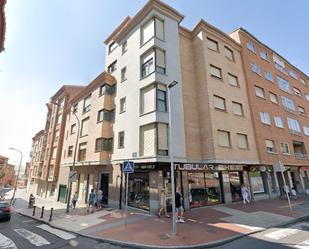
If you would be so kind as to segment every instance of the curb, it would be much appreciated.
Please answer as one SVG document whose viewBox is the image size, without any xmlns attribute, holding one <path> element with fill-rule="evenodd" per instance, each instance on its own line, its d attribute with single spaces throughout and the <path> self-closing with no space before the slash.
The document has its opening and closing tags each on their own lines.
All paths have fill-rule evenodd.
<svg viewBox="0 0 309 249">
<path fill-rule="evenodd" d="M 309 218 L 309 214 L 296 218 L 290 220 L 290 221 L 279 223 L 274 226 L 270 226 L 254 231 L 246 233 L 233 236 L 227 238 L 206 243 L 192 245 L 176 246 L 165 246 L 163 248 L 174 249 L 189 249 L 196 248 L 194 249 L 210 248 L 217 247 L 231 242 L 244 237 L 250 235 L 265 231 L 270 228 L 277 227 L 284 227 L 296 223 L 303 221 Z M 151 245 L 146 244 L 129 242 L 121 241 L 105 238 L 98 237 L 86 234 L 79 232 L 72 231 L 50 223 L 50 222 L 38 218 L 31 215 L 25 214 L 17 210 L 16 213 L 29 218 L 39 221 L 52 227 L 58 229 L 81 236 L 87 238 L 102 242 L 108 243 L 119 246 L 124 246 L 132 248 L 147 249 L 162 249 L 164 246 Z"/>
</svg>

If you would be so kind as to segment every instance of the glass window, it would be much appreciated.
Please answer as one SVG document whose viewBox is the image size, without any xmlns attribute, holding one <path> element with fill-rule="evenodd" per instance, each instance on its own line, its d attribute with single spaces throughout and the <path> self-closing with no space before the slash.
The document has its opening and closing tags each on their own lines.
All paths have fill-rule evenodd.
<svg viewBox="0 0 309 249">
<path fill-rule="evenodd" d="M 52 157 L 50 158 L 55 159 L 56 157 L 57 151 L 57 147 L 53 147 L 52 150 Z"/>
<path fill-rule="evenodd" d="M 113 42 L 109 44 L 108 48 L 108 52 L 110 53 L 114 50 L 116 49 L 117 45 L 115 42 Z"/>
<path fill-rule="evenodd" d="M 166 72 L 165 59 L 165 51 L 164 51 L 160 49 L 157 49 L 155 50 L 156 54 L 156 72 L 163 74 L 167 73 Z"/>
<path fill-rule="evenodd" d="M 251 69 L 253 72 L 259 75 L 261 75 L 261 70 L 259 66 L 260 65 L 258 65 L 255 63 L 250 63 Z"/>
<path fill-rule="evenodd" d="M 290 154 L 289 147 L 287 143 L 280 143 L 281 151 L 282 154 Z"/>
<path fill-rule="evenodd" d="M 140 129 L 140 151 L 142 156 L 146 156 L 155 155 L 155 143 L 156 129 L 155 124 L 147 124 L 149 125 L 142 126 Z"/>
<path fill-rule="evenodd" d="M 218 145 L 224 147 L 231 147 L 230 138 L 230 132 L 221 130 L 218 130 Z"/>
<path fill-rule="evenodd" d="M 289 111 L 294 112 L 295 110 L 295 106 L 294 101 L 286 97 L 282 96 L 281 97 L 283 106 L 284 106 L 287 111 Z"/>
<path fill-rule="evenodd" d="M 248 42 L 247 43 L 247 48 L 254 53 L 256 52 L 255 45 L 250 41 Z"/>
<path fill-rule="evenodd" d="M 83 110 L 84 113 L 90 111 L 91 107 L 91 94 L 89 94 L 85 99 L 84 97 Z"/>
<path fill-rule="evenodd" d="M 299 81 L 304 85 L 306 85 L 306 83 L 304 79 L 300 78 Z"/>
<path fill-rule="evenodd" d="M 117 60 L 115 60 L 115 61 L 111 63 L 108 67 L 108 73 L 112 74 L 117 68 Z"/>
<path fill-rule="evenodd" d="M 98 111 L 97 121 L 100 122 L 104 120 L 104 121 L 108 121 L 110 122 L 114 121 L 114 110 L 109 110 L 103 109 Z"/>
<path fill-rule="evenodd" d="M 88 135 L 89 129 L 89 117 L 88 117 L 84 119 L 83 118 L 81 125 L 81 136 L 85 136 Z"/>
<path fill-rule="evenodd" d="M 270 117 L 269 113 L 265 112 L 260 112 L 260 118 L 262 123 L 270 125 L 271 124 Z"/>
<path fill-rule="evenodd" d="M 225 55 L 229 60 L 234 61 L 234 55 L 232 50 L 226 46 L 224 47 L 225 53 Z"/>
<path fill-rule="evenodd" d="M 149 172 L 145 172 L 143 173 L 139 173 L 129 174 L 128 191 L 128 205 L 134 207 L 146 210 L 149 210 L 149 188 L 150 190 L 149 183 Z"/>
<path fill-rule="evenodd" d="M 163 156 L 167 156 L 168 154 L 168 124 L 162 123 L 158 123 L 157 126 L 157 131 L 158 143 L 157 154 Z"/>
<path fill-rule="evenodd" d="M 278 104 L 277 97 L 277 95 L 273 93 L 270 92 L 270 98 L 271 102 L 276 103 L 274 104 Z"/>
<path fill-rule="evenodd" d="M 113 149 L 113 138 L 100 138 L 96 139 L 95 151 L 97 152 L 106 151 L 112 151 Z"/>
<path fill-rule="evenodd" d="M 294 87 L 293 88 L 294 94 L 300 97 L 302 96 L 301 91 L 298 89 Z"/>
<path fill-rule="evenodd" d="M 126 98 L 124 97 L 120 99 L 120 113 L 122 113 L 126 111 Z"/>
<path fill-rule="evenodd" d="M 127 45 L 127 41 L 125 41 L 122 45 L 122 54 L 124 54 L 128 49 Z"/>
<path fill-rule="evenodd" d="M 279 116 L 274 116 L 274 118 L 275 126 L 279 128 L 284 128 L 282 118 Z"/>
<path fill-rule="evenodd" d="M 265 71 L 265 78 L 270 81 L 273 82 L 273 77 L 271 72 Z"/>
<path fill-rule="evenodd" d="M 265 143 L 267 152 L 271 153 L 275 153 L 276 152 L 275 147 L 274 141 L 272 140 L 265 140 Z"/>
<path fill-rule="evenodd" d="M 306 94 L 305 97 L 306 100 L 309 101 L 309 95 Z"/>
<path fill-rule="evenodd" d="M 299 106 L 298 107 L 298 113 L 303 116 L 305 116 L 305 109 L 303 107 Z"/>
<path fill-rule="evenodd" d="M 221 79 L 222 79 L 222 73 L 221 69 L 215 66 L 211 65 L 210 66 L 210 74 L 215 77 Z"/>
<path fill-rule="evenodd" d="M 301 131 L 299 124 L 297 120 L 291 118 L 287 118 L 288 122 L 288 125 L 289 129 L 295 132 L 300 133 Z"/>
<path fill-rule="evenodd" d="M 268 60 L 268 56 L 267 52 L 264 51 L 260 51 L 260 57 L 265 60 L 268 61 L 269 59 Z"/>
<path fill-rule="evenodd" d="M 160 19 L 156 18 L 155 19 L 155 33 L 156 37 L 162 40 L 164 40 L 164 21 Z"/>
<path fill-rule="evenodd" d="M 86 152 L 87 148 L 87 144 L 86 142 L 84 143 L 79 144 L 78 157 L 78 161 L 85 161 L 86 159 Z"/>
<path fill-rule="evenodd" d="M 160 49 L 154 48 L 144 54 L 141 58 L 141 74 L 142 78 L 146 77 L 147 76 L 155 71 L 159 73 L 164 74 L 166 73 L 165 56 L 165 51 L 164 51 Z"/>
<path fill-rule="evenodd" d="M 279 57 L 274 54 L 273 56 L 273 60 L 275 65 L 275 68 L 282 72 L 282 73 L 287 74 L 286 70 L 285 69 L 285 65 L 284 61 L 279 58 Z"/>
<path fill-rule="evenodd" d="M 127 67 L 123 67 L 125 68 L 122 68 L 121 73 L 121 80 L 122 82 L 126 80 L 127 78 Z"/>
<path fill-rule="evenodd" d="M 78 110 L 78 103 L 76 104 L 74 104 L 73 109 L 73 113 L 76 113 Z"/>
<path fill-rule="evenodd" d="M 154 84 L 151 85 L 142 89 L 141 90 L 141 114 L 149 113 L 150 112 L 155 111 L 155 95 L 156 89 Z"/>
<path fill-rule="evenodd" d="M 297 80 L 298 78 L 296 72 L 292 71 L 289 71 L 290 76 L 295 79 Z"/>
<path fill-rule="evenodd" d="M 309 136 L 309 127 L 304 126 L 303 129 L 305 135 L 308 136 Z"/>
<path fill-rule="evenodd" d="M 260 87 L 256 86 L 255 85 L 255 90 L 256 96 L 263 98 L 265 98 L 264 91 L 264 89 Z"/>
<path fill-rule="evenodd" d="M 248 142 L 247 135 L 243 134 L 237 133 L 238 143 L 238 148 L 243 149 L 248 149 Z"/>
<path fill-rule="evenodd" d="M 152 50 L 141 57 L 143 58 L 141 59 L 142 63 L 142 74 L 142 78 L 147 76 L 153 72 L 155 71 L 154 62 L 154 57 L 155 55 L 154 50 Z"/>
<path fill-rule="evenodd" d="M 105 94 L 110 95 L 114 95 L 115 93 L 115 85 L 112 85 L 112 86 L 108 84 L 105 84 L 104 82 L 104 84 L 100 86 L 99 93 L 100 96 Z"/>
<path fill-rule="evenodd" d="M 212 50 L 217 51 L 219 51 L 218 42 L 210 38 L 207 38 L 207 47 Z"/>
<path fill-rule="evenodd" d="M 253 172 L 249 172 L 250 181 L 251 183 L 251 187 L 253 194 L 258 194 L 265 193 L 264 181 L 263 180 L 262 173 L 259 171 L 255 171 Z"/>
<path fill-rule="evenodd" d="M 143 44 L 145 43 L 154 37 L 155 33 L 155 22 L 153 17 L 152 19 L 145 24 L 141 29 L 141 43 Z"/>
<path fill-rule="evenodd" d="M 277 79 L 279 86 L 280 89 L 286 92 L 290 93 L 291 91 L 289 81 L 288 81 L 281 77 L 277 75 Z"/>
<path fill-rule="evenodd" d="M 167 96 L 166 91 L 162 90 L 158 88 L 157 89 L 157 110 L 159 111 L 166 112 L 167 110 Z"/>
<path fill-rule="evenodd" d="M 217 109 L 225 111 L 226 109 L 225 103 L 225 99 L 218 96 L 214 95 L 214 107 Z"/>
<path fill-rule="evenodd" d="M 243 184 L 243 178 L 241 172 L 231 172 L 227 173 L 229 174 L 230 187 L 231 191 L 232 199 L 233 202 L 242 200 L 241 187 L 242 182 Z"/>
<path fill-rule="evenodd" d="M 124 138 L 125 134 L 124 131 L 122 131 L 118 133 L 118 148 L 124 148 Z"/>
<path fill-rule="evenodd" d="M 72 157 L 73 155 L 73 146 L 69 146 L 68 149 L 67 157 Z"/>
<path fill-rule="evenodd" d="M 238 77 L 229 73 L 228 74 L 228 81 L 230 85 L 235 86 L 239 86 L 238 79 Z"/>
<path fill-rule="evenodd" d="M 233 102 L 232 101 L 233 109 L 233 114 L 240 116 L 243 116 L 243 108 L 241 103 Z"/>
</svg>

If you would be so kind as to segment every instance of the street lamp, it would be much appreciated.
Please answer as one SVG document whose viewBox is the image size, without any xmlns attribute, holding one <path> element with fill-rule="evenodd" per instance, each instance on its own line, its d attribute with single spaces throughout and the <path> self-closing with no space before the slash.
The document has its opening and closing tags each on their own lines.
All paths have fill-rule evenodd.
<svg viewBox="0 0 309 249">
<path fill-rule="evenodd" d="M 23 153 L 19 150 L 14 148 L 10 148 L 8 149 L 16 151 L 20 153 L 20 160 L 18 170 L 17 176 L 14 189 L 12 198 L 10 203 L 12 204 L 14 199 L 15 199 L 16 189 L 17 189 L 17 185 L 19 178 L 21 166 L 22 161 L 23 157 Z"/>
<path fill-rule="evenodd" d="M 80 121 L 78 117 L 75 112 L 70 109 L 69 109 L 70 111 L 75 117 L 77 121 L 77 134 L 75 144 L 74 152 L 73 156 L 72 171 L 70 169 L 70 173 L 73 172 L 75 171 L 76 156 L 77 152 L 78 141 L 79 137 L 80 129 Z M 69 183 L 68 196 L 67 200 L 66 213 L 69 213 L 70 203 L 72 187 L 72 182 L 70 178 L 70 174 L 69 175 Z M 56 105 L 59 107 L 64 108 L 63 106 L 57 103 L 53 102 L 50 103 Z"/>
<path fill-rule="evenodd" d="M 179 83 L 175 80 L 173 81 L 167 85 L 168 98 L 169 118 L 169 144 L 170 164 L 171 178 L 172 202 L 172 225 L 173 229 L 172 234 L 175 235 L 176 235 L 176 219 L 175 214 L 176 210 L 175 199 L 175 188 L 174 169 L 173 161 L 172 144 L 172 128 L 171 109 L 171 101 L 170 90 Z"/>
</svg>

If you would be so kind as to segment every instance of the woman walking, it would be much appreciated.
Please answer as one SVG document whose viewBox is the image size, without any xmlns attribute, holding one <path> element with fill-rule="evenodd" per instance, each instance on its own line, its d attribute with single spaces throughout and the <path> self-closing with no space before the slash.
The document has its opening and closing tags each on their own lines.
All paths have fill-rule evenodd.
<svg viewBox="0 0 309 249">
<path fill-rule="evenodd" d="M 250 203 L 249 198 L 249 191 L 247 187 L 243 184 L 242 183 L 241 189 L 241 193 L 243 198 L 243 202 L 245 206 L 247 204 L 245 203 Z"/>
<path fill-rule="evenodd" d="M 161 190 L 160 201 L 160 208 L 158 213 L 157 214 L 157 215 L 160 219 L 162 211 L 164 211 L 165 217 L 169 218 L 170 217 L 167 213 L 166 202 L 165 190 L 163 189 Z"/>
</svg>

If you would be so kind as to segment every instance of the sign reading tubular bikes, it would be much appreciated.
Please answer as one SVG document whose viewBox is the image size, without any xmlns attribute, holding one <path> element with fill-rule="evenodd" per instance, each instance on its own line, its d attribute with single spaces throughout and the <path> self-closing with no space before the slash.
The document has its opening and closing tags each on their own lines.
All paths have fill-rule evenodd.
<svg viewBox="0 0 309 249">
<path fill-rule="evenodd" d="M 223 165 L 217 164 L 219 165 L 209 164 L 186 163 L 184 164 L 174 164 L 176 170 L 199 171 L 204 171 L 202 170 L 208 171 L 206 170 L 213 171 L 225 171 L 223 170 L 232 171 L 242 171 L 243 169 L 243 165 Z"/>
</svg>

